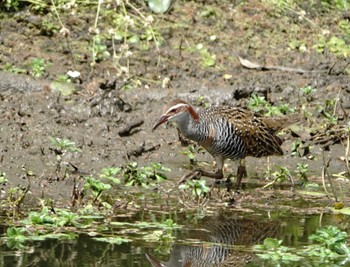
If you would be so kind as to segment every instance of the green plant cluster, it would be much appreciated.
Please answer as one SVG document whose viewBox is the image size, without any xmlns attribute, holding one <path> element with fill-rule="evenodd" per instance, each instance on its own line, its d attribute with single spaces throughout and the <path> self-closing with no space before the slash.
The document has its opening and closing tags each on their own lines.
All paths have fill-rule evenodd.
<svg viewBox="0 0 350 267">
<path fill-rule="evenodd" d="M 158 163 L 151 163 L 147 166 L 139 167 L 137 162 L 131 162 L 133 163 L 128 163 L 121 167 L 116 167 L 104 168 L 98 178 L 93 177 L 91 176 L 85 177 L 85 182 L 84 189 L 88 191 L 92 194 L 93 203 L 98 203 L 102 205 L 107 208 L 111 208 L 110 202 L 102 198 L 102 193 L 113 188 L 116 186 L 122 185 L 125 187 L 138 186 L 144 188 L 150 188 L 150 186 L 156 186 L 156 184 L 162 182 L 167 178 L 164 172 L 168 172 L 171 170 Z"/>
<path fill-rule="evenodd" d="M 122 1 L 82 1 L 62 0 L 48 1 L 40 0 L 36 1 L 10 0 L 6 0 L 3 6 L 10 12 L 17 11 L 23 7 L 29 7 L 32 12 L 38 13 L 42 16 L 43 20 L 40 26 L 40 33 L 46 36 L 51 36 L 55 34 L 60 34 L 65 40 L 66 45 L 72 56 L 73 62 L 82 55 L 74 53 L 75 49 L 75 41 L 72 37 L 71 29 L 65 25 L 65 21 L 68 11 L 75 16 L 80 12 L 84 15 L 87 10 L 96 10 L 95 17 L 93 23 L 89 29 L 89 46 L 87 50 L 91 54 L 90 64 L 93 68 L 97 62 L 111 60 L 113 65 L 116 69 L 118 75 L 129 77 L 133 75 L 130 69 L 130 63 L 134 60 L 139 60 L 139 53 L 150 50 L 154 47 L 159 51 L 159 47 L 165 42 L 159 31 L 159 26 L 155 27 L 155 19 L 152 15 L 143 13 L 142 9 L 137 2 L 121 0 Z M 51 65 L 42 58 L 34 58 L 25 64 L 29 67 L 28 73 L 34 77 L 41 77 L 45 74 L 46 68 Z M 7 65 L 2 68 L 15 72 L 27 72 L 23 68 Z M 134 82 L 138 83 L 136 77 Z"/>
<path fill-rule="evenodd" d="M 64 208 L 54 208 L 43 201 L 41 211 L 31 211 L 26 218 L 18 222 L 13 226 L 7 228 L 6 235 L 0 239 L 4 240 L 9 248 L 14 248 L 21 249 L 25 247 L 27 243 L 34 241 L 42 241 L 48 239 L 76 239 L 79 233 L 95 231 L 97 223 L 102 220 L 107 214 L 96 209 L 90 205 L 85 206 L 84 208 L 74 212 Z M 155 220 L 152 222 L 145 221 L 132 223 L 114 221 L 110 222 L 104 222 L 103 232 L 107 234 L 100 233 L 98 237 L 94 237 L 97 241 L 106 242 L 113 244 L 119 244 L 130 241 L 124 229 L 126 227 L 136 229 L 132 232 L 137 232 L 142 239 L 148 242 L 157 242 L 159 250 L 165 252 L 169 252 L 175 236 L 174 230 L 180 227 L 171 219 L 163 218 L 159 222 Z M 121 235 L 109 235 L 106 230 L 113 231 L 118 231 L 119 228 Z"/>
<path fill-rule="evenodd" d="M 179 188 L 181 190 L 190 190 L 193 196 L 195 196 L 197 200 L 198 199 L 206 196 L 209 191 L 210 193 L 210 187 L 207 186 L 205 180 L 189 180 L 184 184 L 180 185 Z"/>
<path fill-rule="evenodd" d="M 251 110 L 255 112 L 262 113 L 267 116 L 277 116 L 295 112 L 295 109 L 288 106 L 290 105 L 287 104 L 282 104 L 278 106 L 274 106 L 267 102 L 264 96 L 260 96 L 255 94 L 252 94 L 249 100 L 247 105 Z"/>
<path fill-rule="evenodd" d="M 314 243 L 300 248 L 294 249 L 282 245 L 282 240 L 278 240 L 273 238 L 266 238 L 262 245 L 258 245 L 254 246 L 257 256 L 264 260 L 271 262 L 276 266 L 279 266 L 289 264 L 294 267 L 293 262 L 304 262 L 306 266 L 310 266 L 306 262 L 312 262 L 315 264 L 331 264 L 335 263 L 343 266 L 350 261 L 350 249 L 347 242 L 347 233 L 334 226 L 328 226 L 318 230 L 312 235 L 308 239 Z M 303 264 L 297 266 L 304 266 Z"/>
</svg>

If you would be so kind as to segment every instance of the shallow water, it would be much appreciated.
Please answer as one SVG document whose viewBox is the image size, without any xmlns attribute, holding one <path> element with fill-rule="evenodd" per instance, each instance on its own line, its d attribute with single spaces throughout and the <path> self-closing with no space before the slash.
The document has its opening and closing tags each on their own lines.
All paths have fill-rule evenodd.
<svg viewBox="0 0 350 267">
<path fill-rule="evenodd" d="M 153 232 L 155 228 L 147 225 L 143 227 L 133 226 L 132 222 L 154 221 L 165 216 L 152 211 L 138 214 L 128 219 L 131 224 L 125 225 L 113 225 L 109 230 L 102 233 L 111 236 L 123 236 L 132 240 L 119 245 L 106 242 L 96 241 L 93 237 L 86 234 L 79 234 L 75 240 L 55 239 L 48 239 L 43 241 L 27 242 L 24 249 L 11 249 L 3 242 L 0 248 L 0 266 L 136 266 L 152 266 L 150 260 L 156 267 L 159 259 L 168 267 L 183 266 L 190 263 L 194 266 L 243 266 L 247 264 L 251 266 L 261 266 L 262 262 L 252 252 L 252 245 L 261 244 L 266 237 L 272 237 L 283 240 L 283 245 L 293 247 L 299 247 L 308 243 L 308 236 L 321 227 L 332 224 L 341 227 L 350 223 L 349 218 L 343 216 L 326 214 L 300 215 L 286 214 L 282 215 L 278 212 L 270 214 L 266 212 L 261 215 L 249 214 L 249 215 L 231 211 L 201 218 L 199 214 L 178 214 L 172 218 L 180 227 L 172 230 L 171 235 L 175 239 L 168 242 L 163 240 L 159 241 L 145 240 L 144 236 Z M 3 234 L 6 228 L 1 228 Z M 118 217 L 114 221 L 121 221 Z"/>
</svg>

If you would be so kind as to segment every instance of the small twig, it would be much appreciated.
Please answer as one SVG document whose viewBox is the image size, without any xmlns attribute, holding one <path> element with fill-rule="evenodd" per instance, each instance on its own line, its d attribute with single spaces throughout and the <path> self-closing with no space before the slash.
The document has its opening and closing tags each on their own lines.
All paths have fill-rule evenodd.
<svg viewBox="0 0 350 267">
<path fill-rule="evenodd" d="M 265 71 L 272 70 L 276 70 L 288 72 L 305 73 L 318 73 L 323 71 L 306 70 L 299 68 L 293 68 L 281 66 L 262 65 L 258 63 L 245 59 L 239 56 L 239 54 L 235 51 L 233 51 L 242 66 L 248 69 L 252 69 Z"/>
<path fill-rule="evenodd" d="M 261 188 L 264 189 L 273 185 L 277 182 L 278 178 L 277 176 L 274 180 L 268 183 Z"/>
<path fill-rule="evenodd" d="M 183 58 L 182 53 L 183 47 L 182 49 L 183 44 L 183 40 L 181 36 L 180 40 L 179 49 L 179 57 L 181 61 Z"/>
<path fill-rule="evenodd" d="M 322 176 L 322 181 L 324 189 L 327 195 L 327 197 L 331 199 L 330 195 L 327 190 L 325 180 L 326 175 L 331 188 L 335 201 L 338 202 L 338 201 L 333 185 L 329 174 L 328 171 L 329 166 L 331 159 L 328 160 L 326 164 L 326 162 L 324 152 L 323 150 L 323 159 Z"/>
<path fill-rule="evenodd" d="M 104 2 L 100 0 L 98 2 L 98 4 L 96 14 L 94 25 L 93 31 L 94 29 L 94 35 L 96 30 L 97 29 L 99 17 L 100 12 L 102 3 Z M 96 41 L 96 36 L 93 37 L 92 52 L 92 60 L 93 60 L 92 64 L 93 66 L 96 62 L 95 61 L 95 57 Z"/>
<path fill-rule="evenodd" d="M 339 89 L 337 96 L 335 101 L 334 106 L 333 114 L 331 115 L 335 116 L 337 107 L 337 105 L 340 99 L 340 95 L 341 89 Z"/>
<path fill-rule="evenodd" d="M 347 143 L 345 153 L 345 161 L 348 172 L 348 175 L 350 175 L 349 155 L 350 145 L 350 125 L 347 130 Z"/>
<path fill-rule="evenodd" d="M 326 169 L 325 164 L 323 164 L 321 176 L 322 180 L 323 187 L 326 194 L 329 199 L 331 199 L 331 198 L 327 190 L 325 180 L 325 175 Z"/>
<path fill-rule="evenodd" d="M 72 58 L 75 65 L 76 63 L 75 58 L 72 50 L 71 45 L 69 41 L 68 34 L 69 36 L 69 30 L 65 26 L 62 21 L 56 7 L 54 0 L 51 0 L 51 3 L 53 7 L 53 10 L 58 20 L 60 25 L 61 25 L 61 31 L 60 31 L 65 38 L 67 43 L 68 48 L 72 56 Z"/>
</svg>

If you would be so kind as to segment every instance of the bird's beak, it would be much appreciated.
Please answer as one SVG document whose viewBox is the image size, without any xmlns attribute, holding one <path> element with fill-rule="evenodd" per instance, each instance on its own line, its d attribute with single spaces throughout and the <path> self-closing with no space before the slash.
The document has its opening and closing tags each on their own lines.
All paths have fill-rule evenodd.
<svg viewBox="0 0 350 267">
<path fill-rule="evenodd" d="M 156 122 L 153 126 L 152 128 L 152 132 L 153 131 L 159 126 L 164 123 L 168 121 L 169 117 L 165 115 L 162 115 Z"/>
</svg>

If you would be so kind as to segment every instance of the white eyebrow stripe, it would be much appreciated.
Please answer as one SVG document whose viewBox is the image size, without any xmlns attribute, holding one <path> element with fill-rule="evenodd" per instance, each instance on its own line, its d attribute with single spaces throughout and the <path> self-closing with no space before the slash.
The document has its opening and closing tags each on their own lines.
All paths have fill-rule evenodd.
<svg viewBox="0 0 350 267">
<path fill-rule="evenodd" d="M 188 107 L 188 104 L 183 103 L 179 103 L 175 105 L 170 107 L 166 112 L 163 113 L 166 114 L 170 111 L 170 110 L 175 109 L 182 107 Z"/>
</svg>

